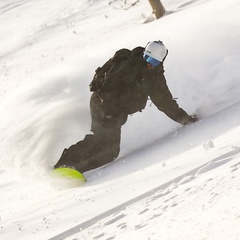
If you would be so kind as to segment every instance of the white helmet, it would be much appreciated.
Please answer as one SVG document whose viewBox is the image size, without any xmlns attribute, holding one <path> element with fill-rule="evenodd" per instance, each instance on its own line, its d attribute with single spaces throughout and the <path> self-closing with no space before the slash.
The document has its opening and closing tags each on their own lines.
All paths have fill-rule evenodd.
<svg viewBox="0 0 240 240">
<path fill-rule="evenodd" d="M 144 55 L 147 55 L 161 62 L 164 60 L 168 52 L 168 51 L 164 44 L 160 41 L 150 41 L 146 46 L 144 51 Z"/>
</svg>

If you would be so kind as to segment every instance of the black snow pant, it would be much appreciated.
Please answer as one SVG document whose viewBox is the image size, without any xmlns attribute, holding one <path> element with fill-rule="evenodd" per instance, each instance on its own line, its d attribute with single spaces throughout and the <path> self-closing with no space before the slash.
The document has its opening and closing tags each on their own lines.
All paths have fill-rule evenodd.
<svg viewBox="0 0 240 240">
<path fill-rule="evenodd" d="M 121 127 L 127 120 L 127 114 L 121 114 L 121 116 L 107 116 L 102 109 L 101 100 L 99 96 L 94 92 L 91 97 L 90 103 L 91 115 L 92 119 L 91 130 L 94 133 L 86 135 L 84 139 L 64 150 L 59 160 L 54 167 L 55 168 L 65 166 L 74 168 L 82 173 L 87 171 L 104 165 L 112 161 L 118 157 L 120 150 Z"/>
</svg>

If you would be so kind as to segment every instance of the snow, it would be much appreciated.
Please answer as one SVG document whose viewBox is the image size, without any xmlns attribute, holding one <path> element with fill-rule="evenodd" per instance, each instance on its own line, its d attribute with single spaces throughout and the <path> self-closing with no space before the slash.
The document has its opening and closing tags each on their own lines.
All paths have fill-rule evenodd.
<svg viewBox="0 0 240 240">
<path fill-rule="evenodd" d="M 238 0 L 179 0 L 161 1 L 168 12 L 163 18 L 154 21 L 148 1 L 140 1 L 134 6 L 125 11 L 116 4 L 108 5 L 109 1 L 85 0 L 51 0 L 1 0 L 0 5 L 0 164 L 0 239 L 14 240 L 69 239 L 73 240 L 92 239 L 106 240 L 115 239 L 167 240 L 240 239 L 240 206 L 240 145 L 240 86 L 239 82 L 240 48 L 239 44 L 240 34 L 240 4 Z M 165 74 L 170 89 L 180 106 L 190 114 L 197 114 L 202 119 L 191 125 L 184 127 L 168 118 L 149 102 L 143 112 L 132 115 L 122 129 L 121 153 L 118 159 L 104 167 L 84 173 L 88 180 L 81 188 L 55 179 L 50 176 L 50 171 L 59 158 L 64 148 L 82 139 L 90 130 L 89 98 L 91 94 L 88 87 L 96 68 L 102 65 L 119 49 L 124 47 L 131 49 L 137 46 L 145 46 L 148 41 L 160 39 L 164 42 L 170 52 L 165 63 Z"/>
</svg>

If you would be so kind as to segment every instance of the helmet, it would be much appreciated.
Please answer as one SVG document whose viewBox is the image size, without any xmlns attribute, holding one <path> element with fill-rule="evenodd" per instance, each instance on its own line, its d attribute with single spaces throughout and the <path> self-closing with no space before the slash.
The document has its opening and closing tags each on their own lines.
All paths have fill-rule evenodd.
<svg viewBox="0 0 240 240">
<path fill-rule="evenodd" d="M 163 61 L 167 55 L 168 51 L 164 44 L 160 41 L 150 41 L 146 46 L 144 51 L 144 55 L 146 55 L 157 60 L 161 62 L 163 62 Z"/>
</svg>

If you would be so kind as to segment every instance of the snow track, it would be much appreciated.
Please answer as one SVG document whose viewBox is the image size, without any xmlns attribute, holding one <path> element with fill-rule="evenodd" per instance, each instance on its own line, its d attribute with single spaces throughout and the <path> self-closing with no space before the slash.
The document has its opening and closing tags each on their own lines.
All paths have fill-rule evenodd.
<svg viewBox="0 0 240 240">
<path fill-rule="evenodd" d="M 71 236 L 82 231 L 86 231 L 87 228 L 91 227 L 99 222 L 99 221 L 104 222 L 104 225 L 108 225 L 112 224 L 116 222 L 127 215 L 122 213 L 128 208 L 133 206 L 130 205 L 139 205 L 138 202 L 144 199 L 147 199 L 147 201 L 153 201 L 157 198 L 161 198 L 168 194 L 181 185 L 189 182 L 193 180 L 202 174 L 215 169 L 234 160 L 238 157 L 238 162 L 232 165 L 231 168 L 236 170 L 236 169 L 240 168 L 240 160 L 239 156 L 240 152 L 240 147 L 233 150 L 213 159 L 208 162 L 189 171 L 179 176 L 144 193 L 134 198 L 103 213 L 70 229 L 49 239 L 50 240 L 61 240 Z"/>
</svg>

